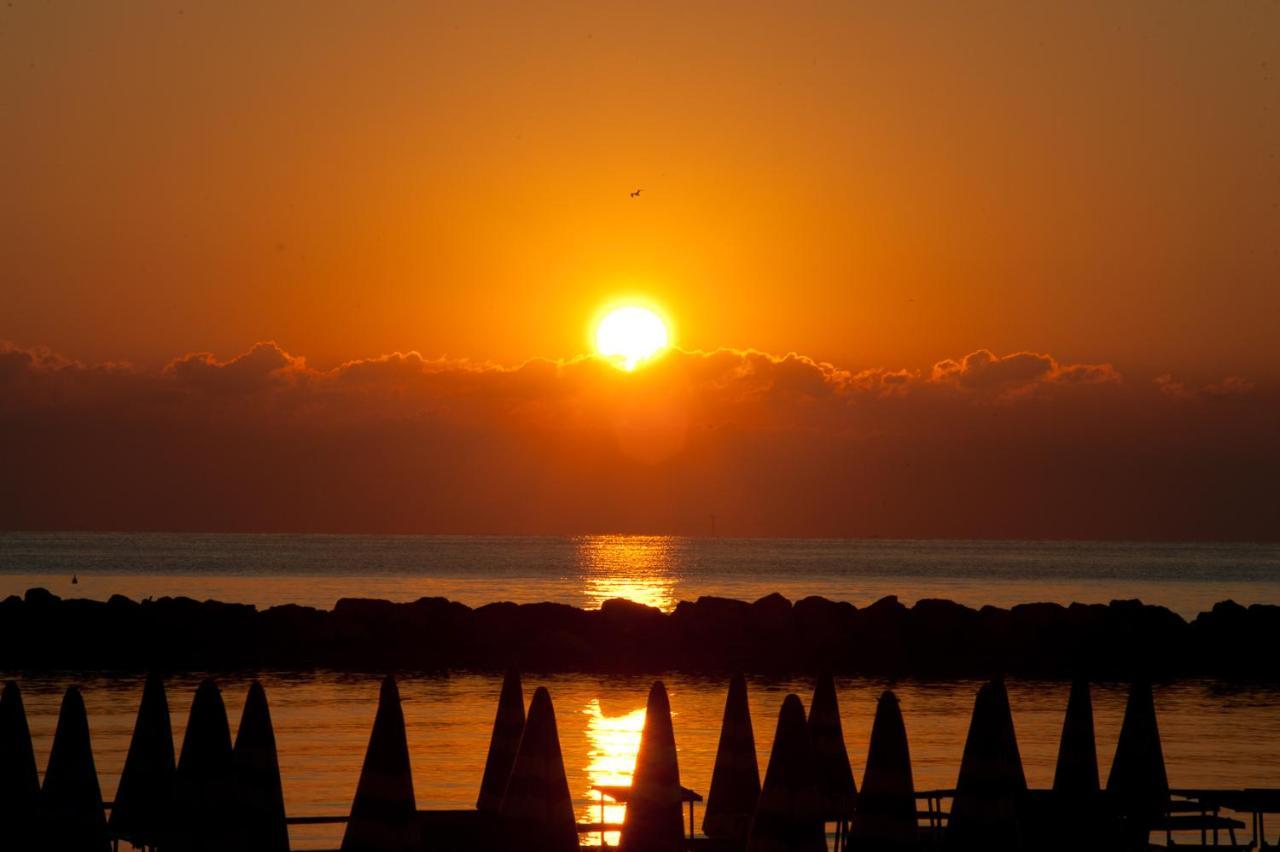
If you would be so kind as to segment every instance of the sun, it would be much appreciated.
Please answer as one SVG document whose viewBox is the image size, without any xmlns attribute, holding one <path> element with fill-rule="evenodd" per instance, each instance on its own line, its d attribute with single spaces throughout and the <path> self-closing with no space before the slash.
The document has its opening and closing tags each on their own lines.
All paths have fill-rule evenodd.
<svg viewBox="0 0 1280 852">
<path fill-rule="evenodd" d="M 595 343 L 597 353 L 609 359 L 622 369 L 632 371 L 643 362 L 661 353 L 669 344 L 669 332 L 666 324 L 656 312 L 644 307 L 632 305 L 615 308 L 608 312 L 596 326 Z"/>
</svg>

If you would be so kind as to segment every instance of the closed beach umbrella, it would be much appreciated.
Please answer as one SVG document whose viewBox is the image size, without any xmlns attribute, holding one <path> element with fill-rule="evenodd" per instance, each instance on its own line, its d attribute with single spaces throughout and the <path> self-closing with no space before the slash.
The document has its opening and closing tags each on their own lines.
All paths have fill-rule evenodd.
<svg viewBox="0 0 1280 852">
<path fill-rule="evenodd" d="M 851 848 L 870 850 L 898 850 L 916 846 L 918 839 L 915 793 L 908 740 L 898 700 L 894 692 L 886 690 L 879 698 L 871 735 L 862 788 L 856 802 L 856 814 L 850 830 Z"/>
<path fill-rule="evenodd" d="M 78 688 L 69 687 L 64 696 L 42 789 L 41 802 L 44 819 L 40 847 L 65 852 L 107 852 L 110 848 L 107 831 L 106 818 L 92 751 L 86 709 Z"/>
<path fill-rule="evenodd" d="M 740 673 L 731 679 L 725 705 L 717 752 L 703 820 L 703 831 L 708 837 L 736 840 L 745 839 L 761 788 L 752 721 L 748 704 L 746 679 Z"/>
<path fill-rule="evenodd" d="M 826 675 L 818 679 L 811 703 L 807 723 L 814 755 L 819 798 L 824 821 L 838 821 L 852 816 L 857 790 L 845 743 L 833 676 Z"/>
<path fill-rule="evenodd" d="M 518 750 L 525 723 L 525 709 L 521 679 L 518 672 L 511 670 L 505 674 L 501 690 L 482 781 L 476 807 L 478 811 L 495 813 L 500 809 L 502 800 Z"/>
<path fill-rule="evenodd" d="M 156 673 L 146 679 L 130 745 L 117 789 L 109 822 L 111 834 L 135 845 L 158 845 L 164 837 L 172 806 L 176 764 L 170 714 L 163 679 Z"/>
<path fill-rule="evenodd" d="M 537 852 L 575 852 L 578 847 L 576 819 L 563 762 L 553 705 L 546 687 L 539 687 L 532 696 L 527 720 L 500 809 L 502 820 L 517 843 L 512 847 Z"/>
<path fill-rule="evenodd" d="M 1115 826 L 1108 824 L 1109 811 L 1105 807 L 1101 797 L 1090 689 L 1087 681 L 1078 680 L 1072 683 L 1066 711 L 1052 788 L 1053 796 L 1045 801 L 1028 816 L 1027 829 L 1043 839 L 1041 845 L 1047 850 L 1076 850 L 1098 844 L 1098 837 L 1116 837 Z"/>
<path fill-rule="evenodd" d="M 685 846 L 681 807 L 681 790 L 676 749 L 668 695 L 662 681 L 652 683 L 648 698 L 646 714 L 624 818 L 620 847 L 625 852 L 681 852 Z"/>
<path fill-rule="evenodd" d="M 403 714 L 395 678 L 388 675 L 382 683 L 377 711 L 341 848 L 345 852 L 406 852 L 419 846 L 421 842 L 417 825 L 416 806 Z"/>
<path fill-rule="evenodd" d="M 175 775 L 174 790 L 174 823 L 171 830 L 171 841 L 165 848 L 193 852 L 216 852 L 241 846 L 243 841 L 232 761 L 232 746 L 227 715 L 219 688 L 212 679 L 206 679 L 198 686 L 191 708 Z"/>
<path fill-rule="evenodd" d="M 1106 788 L 1121 810 L 1133 823 L 1133 831 L 1145 833 L 1145 826 L 1168 810 L 1170 795 L 1151 687 L 1147 681 L 1138 681 L 1131 686 L 1119 737 Z"/>
<path fill-rule="evenodd" d="M 946 846 L 957 849 L 1008 850 L 1017 848 L 1021 842 L 1020 814 L 1027 788 L 1006 691 L 1003 680 L 997 678 L 981 687 L 976 699 L 946 833 Z"/>
<path fill-rule="evenodd" d="M 0 694 L 0 848 L 26 849 L 31 841 L 34 818 L 39 797 L 39 780 L 32 742 L 20 690 L 15 682 L 9 681 Z"/>
<path fill-rule="evenodd" d="M 275 738 L 265 691 L 260 682 L 254 681 L 251 685 L 243 710 L 233 749 L 233 764 L 244 829 L 244 849 L 253 852 L 289 852 L 289 840 Z"/>
<path fill-rule="evenodd" d="M 749 832 L 746 849 L 750 852 L 826 852 L 826 840 L 817 787 L 815 763 L 810 742 L 803 704 L 797 695 L 789 694 L 784 700 L 780 711 L 765 778 Z"/>
<path fill-rule="evenodd" d="M 1091 795 L 1097 793 L 1100 788 L 1096 751 L 1093 716 L 1090 689 L 1087 681 L 1079 680 L 1072 684 L 1065 716 L 1053 784 L 1053 792 L 1070 796 Z"/>
</svg>

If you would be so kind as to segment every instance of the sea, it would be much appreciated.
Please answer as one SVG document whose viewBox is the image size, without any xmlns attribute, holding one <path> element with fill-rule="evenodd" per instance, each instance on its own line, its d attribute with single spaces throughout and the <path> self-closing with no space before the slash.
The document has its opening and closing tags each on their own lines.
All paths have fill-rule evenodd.
<svg viewBox="0 0 1280 852">
<path fill-rule="evenodd" d="M 405 600 L 438 595 L 473 605 L 499 600 L 556 601 L 587 607 L 621 596 L 669 611 L 680 601 L 711 594 L 751 600 L 776 591 L 794 600 L 813 594 L 864 605 L 890 594 L 905 602 L 942 597 L 970 605 L 1139 599 L 1191 618 L 1220 600 L 1280 604 L 1280 545 L 1260 543 L 1131 543 L 741 539 L 608 536 L 525 538 L 493 537 L 0 533 L 0 597 L 40 586 L 66 598 L 185 596 L 270 606 L 288 602 L 327 608 L 343 596 Z M 635 676 L 525 672 L 526 697 L 541 684 L 552 693 L 570 786 L 580 821 L 599 821 L 601 804 L 593 785 L 628 783 L 643 722 L 648 687 L 659 676 L 670 692 L 682 784 L 706 795 L 727 686 L 723 681 L 674 672 Z M 292 816 L 340 815 L 348 812 L 375 712 L 380 672 L 266 671 L 218 676 L 234 730 L 251 679 L 265 683 L 275 726 L 287 808 Z M 1155 698 L 1170 783 L 1175 787 L 1280 787 L 1280 684 L 1191 679 L 1155 684 Z M 399 674 L 419 808 L 466 808 L 475 802 L 501 683 L 492 672 L 403 673 Z M 902 701 L 917 789 L 950 788 L 956 779 L 978 681 L 846 678 L 837 681 L 845 739 L 856 778 L 861 779 L 877 695 L 892 687 Z M 39 763 L 47 761 L 63 691 L 74 683 L 84 694 L 104 798 L 113 797 L 143 687 L 138 675 L 91 672 L 0 673 L 21 682 Z M 1069 687 L 1063 682 L 1014 679 L 1007 686 L 1028 784 L 1050 785 Z M 807 680 L 751 677 L 749 695 L 762 774 L 781 701 L 791 691 L 808 701 L 814 685 Z M 1093 684 L 1100 769 L 1105 783 L 1123 714 L 1126 684 Z M 170 677 L 169 700 L 179 747 L 200 671 Z M 294 849 L 335 848 L 340 826 L 293 826 Z M 621 807 L 605 803 L 605 821 L 621 819 Z M 584 835 L 583 843 L 599 844 L 599 835 Z"/>
<path fill-rule="evenodd" d="M 1048 601 L 1098 603 L 1127 598 L 1165 606 L 1188 619 L 1227 598 L 1242 604 L 1280 602 L 1280 543 L 1168 543 L 1021 541 L 731 539 L 658 536 L 517 537 L 66 533 L 0 533 L 0 597 L 41 586 L 60 596 L 105 599 L 118 593 L 137 600 L 177 595 L 267 606 L 290 603 L 329 608 L 342 597 L 370 597 L 402 601 L 437 595 L 475 606 L 504 599 L 520 603 L 550 601 L 595 608 L 608 598 L 624 597 L 669 611 L 680 601 L 711 595 L 753 600 L 776 591 L 795 601 L 813 594 L 862 606 L 892 594 L 908 605 L 922 598 L 945 598 L 974 607 Z"/>
</svg>

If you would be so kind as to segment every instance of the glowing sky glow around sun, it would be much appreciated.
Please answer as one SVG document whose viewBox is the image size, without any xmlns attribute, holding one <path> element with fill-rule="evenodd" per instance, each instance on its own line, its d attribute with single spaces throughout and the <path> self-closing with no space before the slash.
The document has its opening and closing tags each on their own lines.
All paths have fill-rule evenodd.
<svg viewBox="0 0 1280 852">
<path fill-rule="evenodd" d="M 612 360 L 623 369 L 632 371 L 643 362 L 659 354 L 669 346 L 669 333 L 666 323 L 654 311 L 638 306 L 627 306 L 617 308 L 607 313 L 596 328 L 595 339 L 596 350 L 601 355 Z"/>
</svg>

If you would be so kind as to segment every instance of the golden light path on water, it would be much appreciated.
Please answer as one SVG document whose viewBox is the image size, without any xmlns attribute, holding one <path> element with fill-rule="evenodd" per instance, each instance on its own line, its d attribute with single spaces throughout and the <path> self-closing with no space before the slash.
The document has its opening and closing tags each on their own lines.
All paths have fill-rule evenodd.
<svg viewBox="0 0 1280 852">
<path fill-rule="evenodd" d="M 598 608 L 606 599 L 623 598 L 667 611 L 673 609 L 677 601 L 676 593 L 677 579 L 674 568 L 676 562 L 672 555 L 677 541 L 669 536 L 593 536 L 577 539 L 578 558 L 583 581 L 583 594 L 586 608 Z"/>
<path fill-rule="evenodd" d="M 582 574 L 584 603 L 589 608 L 597 608 L 607 600 L 621 598 L 665 610 L 671 610 L 676 605 L 675 539 L 665 536 L 604 536 L 583 537 L 576 540 L 579 567 Z M 584 816 L 587 822 L 621 823 L 626 807 L 603 798 L 589 788 L 596 785 L 630 785 L 646 713 L 644 705 L 629 710 L 616 706 L 617 702 L 592 697 L 581 711 L 586 720 L 587 758 L 586 773 L 589 789 L 574 792 L 597 803 Z M 616 845 L 620 841 L 619 832 L 606 832 L 595 837 L 610 845 Z"/>
<path fill-rule="evenodd" d="M 644 707 L 614 716 L 606 714 L 599 699 L 593 697 L 582 711 L 586 718 L 586 734 L 589 746 L 586 771 L 590 785 L 630 785 L 646 713 Z M 603 817 L 600 807 L 592 808 L 587 820 L 609 823 L 620 823 L 625 813 L 625 807 L 605 800 L 603 804 Z M 604 841 L 611 846 L 619 842 L 618 832 L 605 832 Z M 588 790 L 586 794 L 589 799 L 593 792 Z"/>
<path fill-rule="evenodd" d="M 621 598 L 668 611 L 677 603 L 673 551 L 675 539 L 665 536 L 606 536 L 582 537 L 576 541 L 579 567 L 582 575 L 584 604 L 589 608 L 597 608 L 607 600 Z M 587 743 L 586 789 L 575 793 L 593 803 L 581 817 L 586 822 L 621 823 L 625 814 L 625 806 L 604 799 L 590 788 L 596 785 L 630 785 L 647 711 L 643 705 L 630 709 L 615 706 L 616 702 L 592 696 L 582 709 Z M 620 839 L 618 831 L 594 835 L 597 842 L 616 846 Z"/>
</svg>

